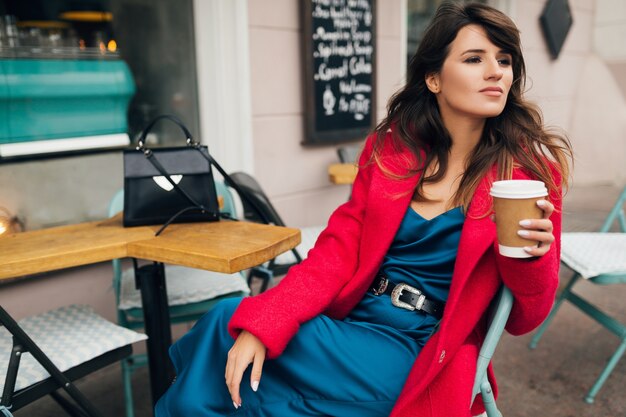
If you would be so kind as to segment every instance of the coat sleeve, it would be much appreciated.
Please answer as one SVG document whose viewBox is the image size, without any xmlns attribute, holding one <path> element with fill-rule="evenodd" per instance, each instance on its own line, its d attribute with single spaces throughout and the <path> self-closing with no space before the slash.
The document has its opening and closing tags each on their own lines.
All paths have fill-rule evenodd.
<svg viewBox="0 0 626 417">
<path fill-rule="evenodd" d="M 558 284 L 559 274 L 561 239 L 562 211 L 562 202 L 561 177 L 553 168 L 553 175 L 555 182 L 560 188 L 556 191 L 550 193 L 548 199 L 556 207 L 550 218 L 553 224 L 553 232 L 555 239 L 549 251 L 541 257 L 528 259 L 521 259 L 505 257 L 497 254 L 497 266 L 504 283 L 511 291 L 515 300 L 506 328 L 508 332 L 514 335 L 520 335 L 530 332 L 542 323 L 549 313 L 553 305 Z"/>
<path fill-rule="evenodd" d="M 370 160 L 373 150 L 373 143 L 376 137 L 373 133 L 368 139 L 359 161 L 359 171 L 353 185 L 350 200 L 341 206 L 331 215 L 328 224 L 303 262 L 292 267 L 279 285 L 257 296 L 244 298 L 230 320 L 228 330 L 232 337 L 236 338 L 241 331 L 245 330 L 255 335 L 266 346 L 268 358 L 275 358 L 281 354 L 291 339 L 297 332 L 301 324 L 322 313 L 331 303 L 349 279 L 353 276 L 357 266 L 361 233 L 372 170 L 376 164 Z"/>
</svg>

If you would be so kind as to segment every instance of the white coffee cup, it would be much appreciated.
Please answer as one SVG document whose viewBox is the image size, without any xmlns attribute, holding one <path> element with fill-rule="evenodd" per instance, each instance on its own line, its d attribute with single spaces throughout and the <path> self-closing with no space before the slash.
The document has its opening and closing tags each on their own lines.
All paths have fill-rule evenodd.
<svg viewBox="0 0 626 417">
<path fill-rule="evenodd" d="M 518 222 L 525 219 L 539 219 L 543 217 L 543 212 L 537 205 L 537 201 L 543 199 L 548 193 L 544 183 L 540 181 L 526 180 L 505 180 L 494 182 L 490 191 L 493 198 L 499 247 L 499 253 L 504 256 L 516 258 L 527 258 L 533 256 L 522 248 L 536 246 L 538 242 L 533 243 L 527 239 L 520 237 L 517 232 L 521 227 Z"/>
</svg>

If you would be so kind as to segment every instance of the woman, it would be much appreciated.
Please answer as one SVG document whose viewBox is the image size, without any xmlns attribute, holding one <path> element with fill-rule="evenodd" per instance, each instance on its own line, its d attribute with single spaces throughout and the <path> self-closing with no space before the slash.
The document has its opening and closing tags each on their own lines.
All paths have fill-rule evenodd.
<svg viewBox="0 0 626 417">
<path fill-rule="evenodd" d="M 485 312 L 502 282 L 509 287 L 516 298 L 507 328 L 511 334 L 523 334 L 535 328 L 550 311 L 558 282 L 561 183 L 568 175 L 569 145 L 565 138 L 545 132 L 539 112 L 523 100 L 525 72 L 517 28 L 509 18 L 489 6 L 445 4 L 439 8 L 410 66 L 408 84 L 391 99 L 388 115 L 367 140 L 350 201 L 337 209 L 305 261 L 293 267 L 278 286 L 258 296 L 221 303 L 170 349 L 179 376 L 157 405 L 157 416 L 206 416 L 229 415 L 266 416 L 469 416 L 483 412 L 480 400 L 469 410 L 477 353 L 485 331 Z M 541 244 L 526 249 L 532 257 L 521 260 L 498 255 L 489 189 L 493 180 L 510 178 L 544 180 L 550 191 L 549 198 L 538 203 L 544 214 L 542 219 L 528 219 L 520 224 L 520 235 Z M 387 294 L 401 282 L 409 286 L 394 300 Z M 402 302 L 421 305 L 422 309 L 408 310 Z"/>
</svg>

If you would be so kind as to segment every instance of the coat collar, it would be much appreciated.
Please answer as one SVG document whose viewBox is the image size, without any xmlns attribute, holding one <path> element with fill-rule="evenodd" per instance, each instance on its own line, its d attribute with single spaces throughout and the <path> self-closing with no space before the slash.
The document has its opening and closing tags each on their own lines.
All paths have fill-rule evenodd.
<svg viewBox="0 0 626 417">
<path fill-rule="evenodd" d="M 385 253 L 392 241 L 410 204 L 416 186 L 420 178 L 420 174 L 404 179 L 394 179 L 379 169 L 375 169 L 370 185 L 367 208 L 364 219 L 362 240 L 370 243 L 367 248 L 367 254 L 362 253 L 360 258 L 366 271 L 377 271 L 383 258 L 370 255 L 374 253 Z M 495 225 L 489 216 L 492 202 L 489 191 L 497 170 L 494 166 L 487 175 L 480 182 L 471 201 L 462 230 L 449 300 L 453 302 L 460 293 L 473 268 L 484 253 L 495 241 Z M 392 157 L 382 161 L 404 161 L 404 162 L 386 166 L 395 175 L 406 175 L 409 166 L 416 166 L 417 162 L 411 152 L 407 149 L 394 152 L 389 149 L 384 149 L 382 156 Z M 385 219 L 384 223 L 373 221 L 376 219 Z"/>
<path fill-rule="evenodd" d="M 383 258 L 393 239 L 408 208 L 419 179 L 421 175 L 416 175 L 406 178 L 398 179 L 390 177 L 390 174 L 401 177 L 406 175 L 409 171 L 409 167 L 417 165 L 414 155 L 407 149 L 394 149 L 390 142 L 385 140 L 386 144 L 381 154 L 381 162 L 390 173 L 386 173 L 377 167 L 373 170 L 372 177 L 369 187 L 366 209 L 363 224 L 362 241 L 368 242 L 367 246 L 361 245 L 360 261 L 362 269 L 371 273 L 377 271 Z M 371 254 L 383 254 L 383 257 L 377 256 Z"/>
</svg>

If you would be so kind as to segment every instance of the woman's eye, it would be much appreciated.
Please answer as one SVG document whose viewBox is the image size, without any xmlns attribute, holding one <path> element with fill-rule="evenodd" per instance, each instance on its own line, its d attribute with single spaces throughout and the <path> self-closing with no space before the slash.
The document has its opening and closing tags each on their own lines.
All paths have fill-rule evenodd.
<svg viewBox="0 0 626 417">
<path fill-rule="evenodd" d="M 503 58 L 498 60 L 499 64 L 505 66 L 510 66 L 512 60 L 509 58 Z"/>
<path fill-rule="evenodd" d="M 471 57 L 467 58 L 464 62 L 469 63 L 480 63 L 481 61 L 480 57 L 476 56 Z"/>
</svg>

